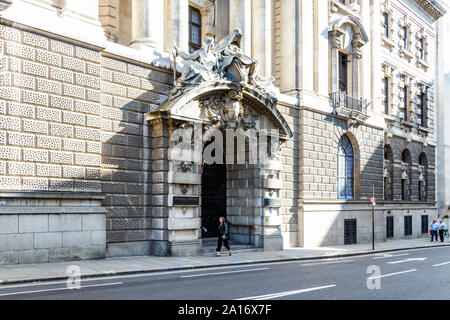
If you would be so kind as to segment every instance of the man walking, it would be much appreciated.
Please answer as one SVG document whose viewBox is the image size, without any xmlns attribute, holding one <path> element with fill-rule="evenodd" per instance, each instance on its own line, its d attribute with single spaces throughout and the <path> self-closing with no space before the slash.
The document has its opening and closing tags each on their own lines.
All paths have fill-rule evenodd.
<svg viewBox="0 0 450 320">
<path fill-rule="evenodd" d="M 433 218 L 431 225 L 431 242 L 433 242 L 434 237 L 436 240 L 437 243 L 438 241 L 438 231 L 440 227 L 440 225 L 435 218 L 434 220 Z"/>
<path fill-rule="evenodd" d="M 440 241 L 443 242 L 444 242 L 444 235 L 445 231 L 447 228 L 446 224 L 444 223 L 442 219 L 439 222 L 439 233 Z"/>
</svg>

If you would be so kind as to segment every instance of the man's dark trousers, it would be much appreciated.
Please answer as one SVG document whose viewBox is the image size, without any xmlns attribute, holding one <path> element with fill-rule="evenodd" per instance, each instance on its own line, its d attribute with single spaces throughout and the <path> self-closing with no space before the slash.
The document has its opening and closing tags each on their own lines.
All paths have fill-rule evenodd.
<svg viewBox="0 0 450 320">
<path fill-rule="evenodd" d="M 442 229 L 440 229 L 439 232 L 440 241 L 443 242 L 444 242 L 444 230 Z"/>
<path fill-rule="evenodd" d="M 438 239 L 438 230 L 432 230 L 431 239 L 432 242 L 435 237 L 437 243 Z"/>
</svg>

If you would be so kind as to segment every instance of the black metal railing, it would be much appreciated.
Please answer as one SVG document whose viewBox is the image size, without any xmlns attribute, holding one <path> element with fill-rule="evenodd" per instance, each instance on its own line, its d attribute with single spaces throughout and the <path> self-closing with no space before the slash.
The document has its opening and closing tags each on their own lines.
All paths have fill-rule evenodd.
<svg viewBox="0 0 450 320">
<path fill-rule="evenodd" d="M 359 99 L 349 96 L 344 92 L 336 92 L 330 93 L 330 98 L 333 104 L 333 108 L 335 109 L 340 108 L 344 108 L 352 110 L 358 111 L 365 114 L 367 113 L 367 100 L 365 99 Z"/>
</svg>

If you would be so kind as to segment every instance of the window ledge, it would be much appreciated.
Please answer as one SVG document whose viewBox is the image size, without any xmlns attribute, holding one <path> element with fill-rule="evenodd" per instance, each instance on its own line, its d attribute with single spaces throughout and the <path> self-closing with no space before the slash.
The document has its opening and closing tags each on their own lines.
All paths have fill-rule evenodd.
<svg viewBox="0 0 450 320">
<path fill-rule="evenodd" d="M 400 48 L 400 50 L 401 56 L 402 56 L 408 59 L 409 60 L 411 60 L 413 58 L 413 54 L 409 51 L 411 50 L 405 50 L 404 48 Z"/>
<path fill-rule="evenodd" d="M 393 41 L 387 37 L 383 35 L 382 36 L 382 40 L 384 44 L 392 50 L 395 46 L 395 45 L 394 41 Z"/>
<path fill-rule="evenodd" d="M 424 127 L 419 125 L 419 130 L 426 133 L 431 133 L 432 131 L 432 129 L 427 127 Z"/>
<path fill-rule="evenodd" d="M 417 62 L 418 66 L 423 68 L 424 70 L 425 68 L 425 72 L 429 67 L 429 65 L 425 60 L 418 58 L 418 61 Z"/>
<path fill-rule="evenodd" d="M 412 128 L 414 127 L 414 124 L 411 122 L 406 120 L 400 119 L 400 123 L 405 126 Z"/>
</svg>

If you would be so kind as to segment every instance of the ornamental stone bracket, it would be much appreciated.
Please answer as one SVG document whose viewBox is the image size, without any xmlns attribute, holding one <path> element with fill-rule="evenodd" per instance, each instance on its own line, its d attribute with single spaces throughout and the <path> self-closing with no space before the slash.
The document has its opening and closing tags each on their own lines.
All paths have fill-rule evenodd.
<svg viewBox="0 0 450 320">
<path fill-rule="evenodd" d="M 357 123 L 357 122 L 362 123 L 364 123 L 369 117 L 369 115 L 363 112 L 356 110 L 351 109 L 344 107 L 339 107 L 335 109 L 336 114 L 347 118 L 348 125 L 351 126 Z"/>
</svg>

